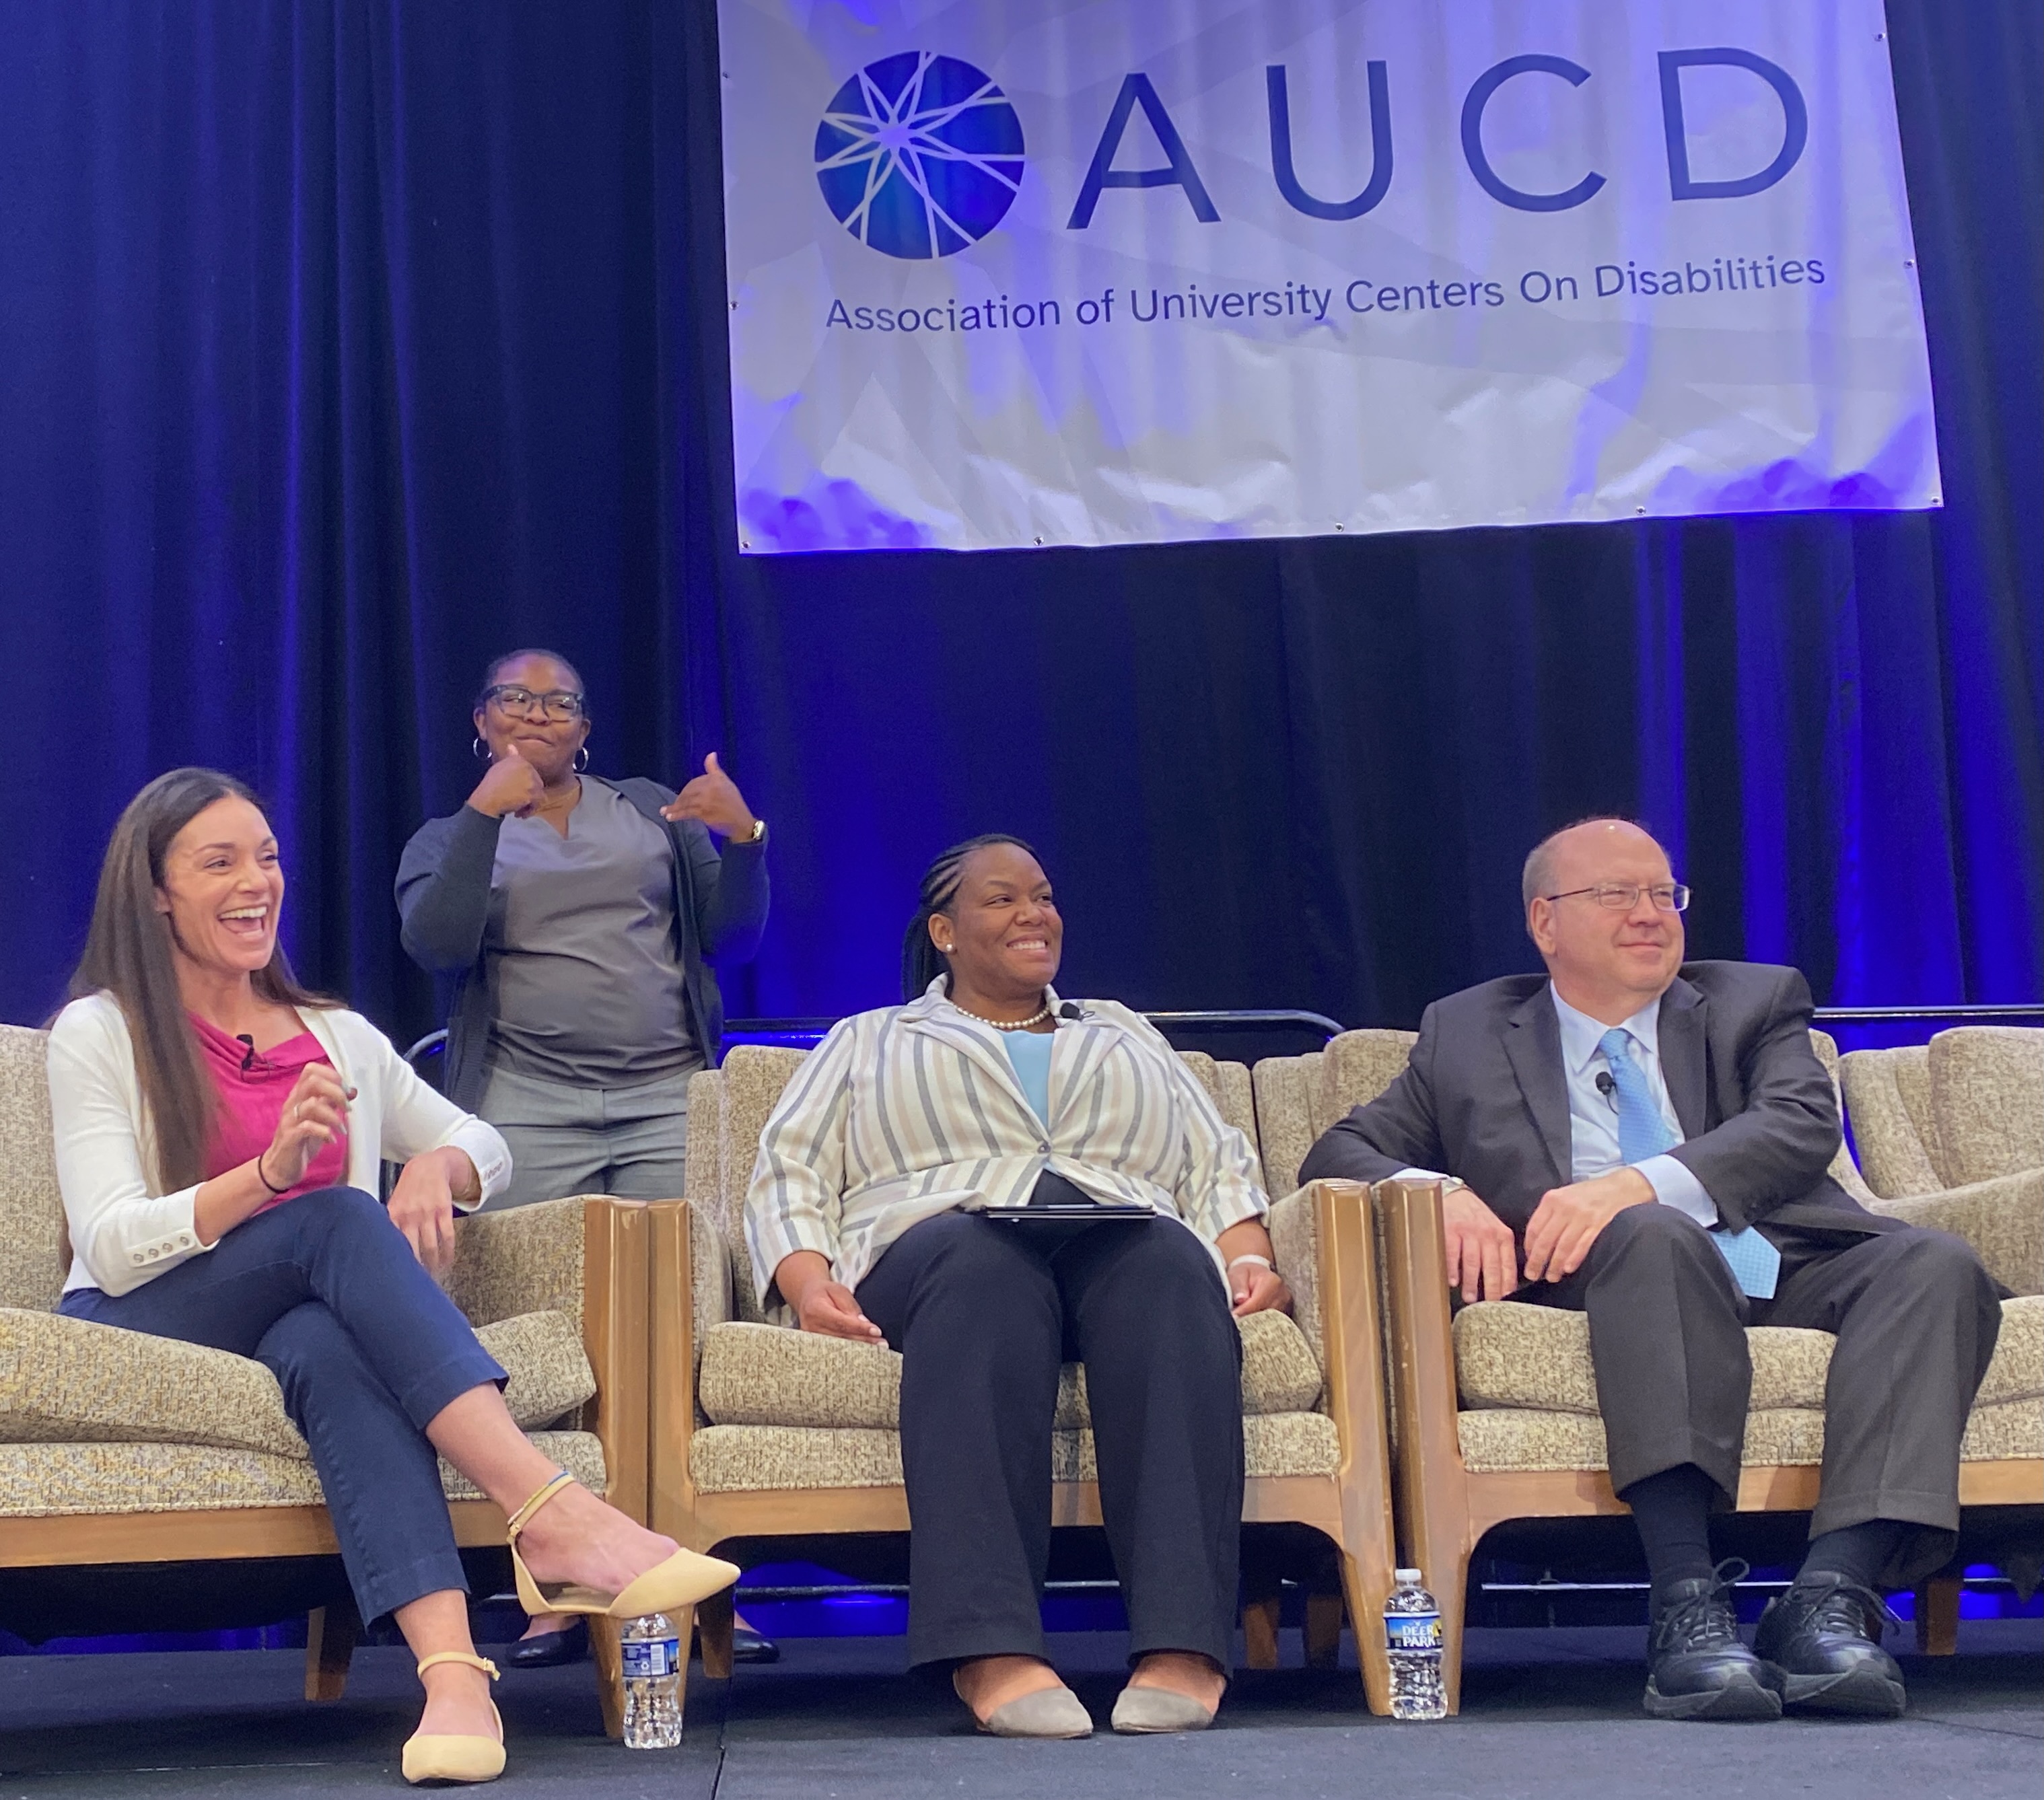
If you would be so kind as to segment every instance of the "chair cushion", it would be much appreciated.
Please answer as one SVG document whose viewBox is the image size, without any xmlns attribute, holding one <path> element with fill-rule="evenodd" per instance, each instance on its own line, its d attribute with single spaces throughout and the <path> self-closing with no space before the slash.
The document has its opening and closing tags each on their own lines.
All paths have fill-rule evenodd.
<svg viewBox="0 0 2044 1800">
<path fill-rule="evenodd" d="M 1949 1185 L 1959 1186 L 2044 1167 L 2044 1030 L 2004 1027 L 1966 1027 L 1938 1033 L 1927 1047 L 1931 1100 Z"/>
<path fill-rule="evenodd" d="M 125 1446 L 158 1443 L 189 1451 L 236 1450 L 303 1462 L 310 1451 L 285 1412 L 277 1380 L 262 1364 L 225 1352 L 49 1313 L 0 1308 L 0 1444 L 63 1443 Z M 578 1407 L 595 1393 L 595 1380 L 576 1328 L 558 1311 L 500 1320 L 477 1331 L 478 1338 L 507 1371 L 506 1402 L 517 1422 L 528 1428 L 551 1423 Z"/>
<path fill-rule="evenodd" d="M 0 1518 L 321 1505 L 324 1496 L 310 1464 L 302 1458 L 249 1450 L 159 1442 L 0 1443 Z M 601 1445 L 594 1435 L 577 1432 L 538 1432 L 532 1435 L 534 1445 L 596 1492 L 603 1492 L 608 1480 Z M 444 1462 L 440 1465 L 444 1489 L 451 1500 L 480 1498 L 478 1491 Z"/>
<path fill-rule="evenodd" d="M 705 1335 L 697 1396 L 705 1414 L 717 1426 L 782 1426 L 812 1430 L 892 1431 L 898 1426 L 901 1358 L 892 1349 L 768 1325 L 736 1322 L 713 1326 Z M 1283 1313 L 1268 1311 L 1238 1321 L 1243 1344 L 1243 1399 L 1247 1415 L 1308 1412 L 1318 1400 L 1321 1384 L 1318 1364 L 1299 1328 Z M 1061 1374 L 1056 1421 L 1058 1430 L 1071 1430 L 1090 1425 L 1082 1368 L 1067 1364 Z"/>
<path fill-rule="evenodd" d="M 48 1033 L 20 1027 L 0 1025 L 0 1307 L 45 1310 L 56 1304 L 69 1261 L 60 1196 L 56 1179 L 46 1064 Z"/>
<path fill-rule="evenodd" d="M 698 1489 L 707 1493 L 899 1487 L 902 1481 L 898 1434 L 894 1430 L 870 1428 L 805 1428 L 771 1425 L 716 1425 L 696 1431 L 690 1443 L 690 1470 Z M 1324 1414 L 1308 1412 L 1254 1415 L 1244 1420 L 1246 1472 L 1251 1476 L 1328 1476 L 1338 1471 L 1339 1446 L 1335 1423 Z M 1052 1479 L 1062 1481 L 1097 1480 L 1092 1432 L 1060 1429 L 1052 1434 Z"/>
<path fill-rule="evenodd" d="M 1467 1306 L 1457 1315 L 1454 1327 L 1458 1377 L 1463 1407 L 1473 1410 L 1523 1410 L 1598 1417 L 1599 1410 L 1589 1353 L 1587 1318 L 1581 1313 L 1507 1301 Z M 1754 1413 L 1785 1408 L 1822 1411 L 1834 1338 L 1828 1333 L 1779 1327 L 1754 1327 L 1746 1334 L 1754 1372 L 1750 1407 Z M 1996 1350 L 1976 1401 L 1976 1408 L 2044 1397 L 2044 1297 L 2027 1296 L 2005 1301 Z"/>
<path fill-rule="evenodd" d="M 1606 1443 L 1601 1420 L 1573 1412 L 1493 1410 L 1462 1412 L 1457 1423 L 1464 1465 L 1473 1472 L 1559 1471 L 1600 1472 L 1607 1467 Z M 2044 1407 L 2034 1399 L 1975 1407 L 1961 1442 L 1961 1460 L 1969 1462 L 2044 1457 Z M 1742 1454 L 1746 1467 L 1818 1465 L 1823 1461 L 1824 1422 L 1821 1413 L 1799 1407 L 1750 1412 Z"/>
</svg>

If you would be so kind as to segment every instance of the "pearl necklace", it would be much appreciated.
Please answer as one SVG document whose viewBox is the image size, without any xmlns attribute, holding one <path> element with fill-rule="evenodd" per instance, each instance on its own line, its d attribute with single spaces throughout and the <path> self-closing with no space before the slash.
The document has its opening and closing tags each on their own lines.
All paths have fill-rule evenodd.
<svg viewBox="0 0 2044 1800">
<path fill-rule="evenodd" d="M 953 1000 L 949 1004 L 966 1017 L 1000 1031 L 1016 1031 L 1028 1029 L 1050 1017 L 1052 1010 L 1047 1001 L 1035 1014 L 1018 1022 L 1002 1022 L 985 1018 L 960 1006 Z"/>
</svg>

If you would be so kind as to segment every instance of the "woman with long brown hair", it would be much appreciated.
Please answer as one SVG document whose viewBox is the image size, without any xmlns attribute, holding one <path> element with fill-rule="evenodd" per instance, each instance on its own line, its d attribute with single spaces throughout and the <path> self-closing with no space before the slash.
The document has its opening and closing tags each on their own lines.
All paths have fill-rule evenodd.
<svg viewBox="0 0 2044 1800">
<path fill-rule="evenodd" d="M 736 1578 L 735 1567 L 678 1549 L 578 1487 L 524 1437 L 504 1406 L 498 1367 L 434 1279 L 452 1259 L 455 1213 L 478 1206 L 509 1179 L 510 1159 L 498 1133 L 431 1090 L 367 1019 L 299 987 L 277 939 L 285 883 L 274 835 L 248 789 L 216 771 L 182 768 L 145 786 L 118 822 L 103 867 L 86 950 L 51 1037 L 48 1063 L 58 1171 L 74 1257 L 60 1310 L 70 1317 L 204 1344 L 260 1361 L 278 1376 L 287 1410 L 310 1445 L 361 1617 L 393 1616 L 418 1660 L 425 1715 L 403 1755 L 407 1779 L 489 1779 L 503 1767 L 501 1733 L 468 1629 L 463 1580 L 436 1464 L 443 1456 L 506 1510 L 521 1594 L 531 1611 L 602 1611 L 621 1618 L 686 1607 Z M 404 1165 L 386 1211 L 371 1194 L 383 1158 Z"/>
</svg>

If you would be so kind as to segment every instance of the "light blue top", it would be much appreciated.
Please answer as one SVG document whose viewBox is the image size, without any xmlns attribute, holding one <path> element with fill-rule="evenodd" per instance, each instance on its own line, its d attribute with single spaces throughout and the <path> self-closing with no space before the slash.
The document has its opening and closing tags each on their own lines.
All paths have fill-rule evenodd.
<svg viewBox="0 0 2044 1800">
<path fill-rule="evenodd" d="M 1571 1178 L 1581 1182 L 1612 1172 L 1626 1165 L 1619 1142 L 1616 1098 L 1598 1092 L 1595 1080 L 1608 1068 L 1600 1042 L 1608 1027 L 1564 1001 L 1550 986 L 1560 1027 L 1571 1126 Z M 1708 1227 L 1720 1222 L 1717 1209 L 1693 1171 L 1670 1155 L 1648 1157 L 1636 1165 L 1654 1189 L 1657 1198 Z M 1617 1027 L 1627 1034 L 1631 1061 L 1645 1076 L 1650 1092 L 1674 1142 L 1681 1142 L 1685 1135 L 1670 1101 L 1658 1056 L 1658 999 Z"/>
<path fill-rule="evenodd" d="M 1050 1108 L 1049 1087 L 1051 1054 L 1055 1038 L 1055 1031 L 1040 1033 L 1026 1030 L 1004 1030 L 1000 1034 L 1020 1087 L 1038 1117 L 1047 1129 Z"/>
</svg>

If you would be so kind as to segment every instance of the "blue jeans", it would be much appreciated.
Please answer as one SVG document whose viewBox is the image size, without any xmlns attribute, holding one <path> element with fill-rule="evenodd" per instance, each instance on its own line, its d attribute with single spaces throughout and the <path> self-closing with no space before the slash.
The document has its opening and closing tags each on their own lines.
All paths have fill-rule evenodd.
<svg viewBox="0 0 2044 1800">
<path fill-rule="evenodd" d="M 229 1230 L 210 1253 L 192 1257 L 122 1296 L 87 1288 L 66 1294 L 59 1310 L 67 1316 L 209 1346 L 259 1361 L 277 1376 L 288 1414 L 310 1445 L 360 1617 L 367 1622 L 432 1592 L 467 1589 L 434 1452 L 423 1427 L 459 1395 L 506 1376 L 371 1196 L 341 1186 L 307 1194 Z"/>
</svg>

